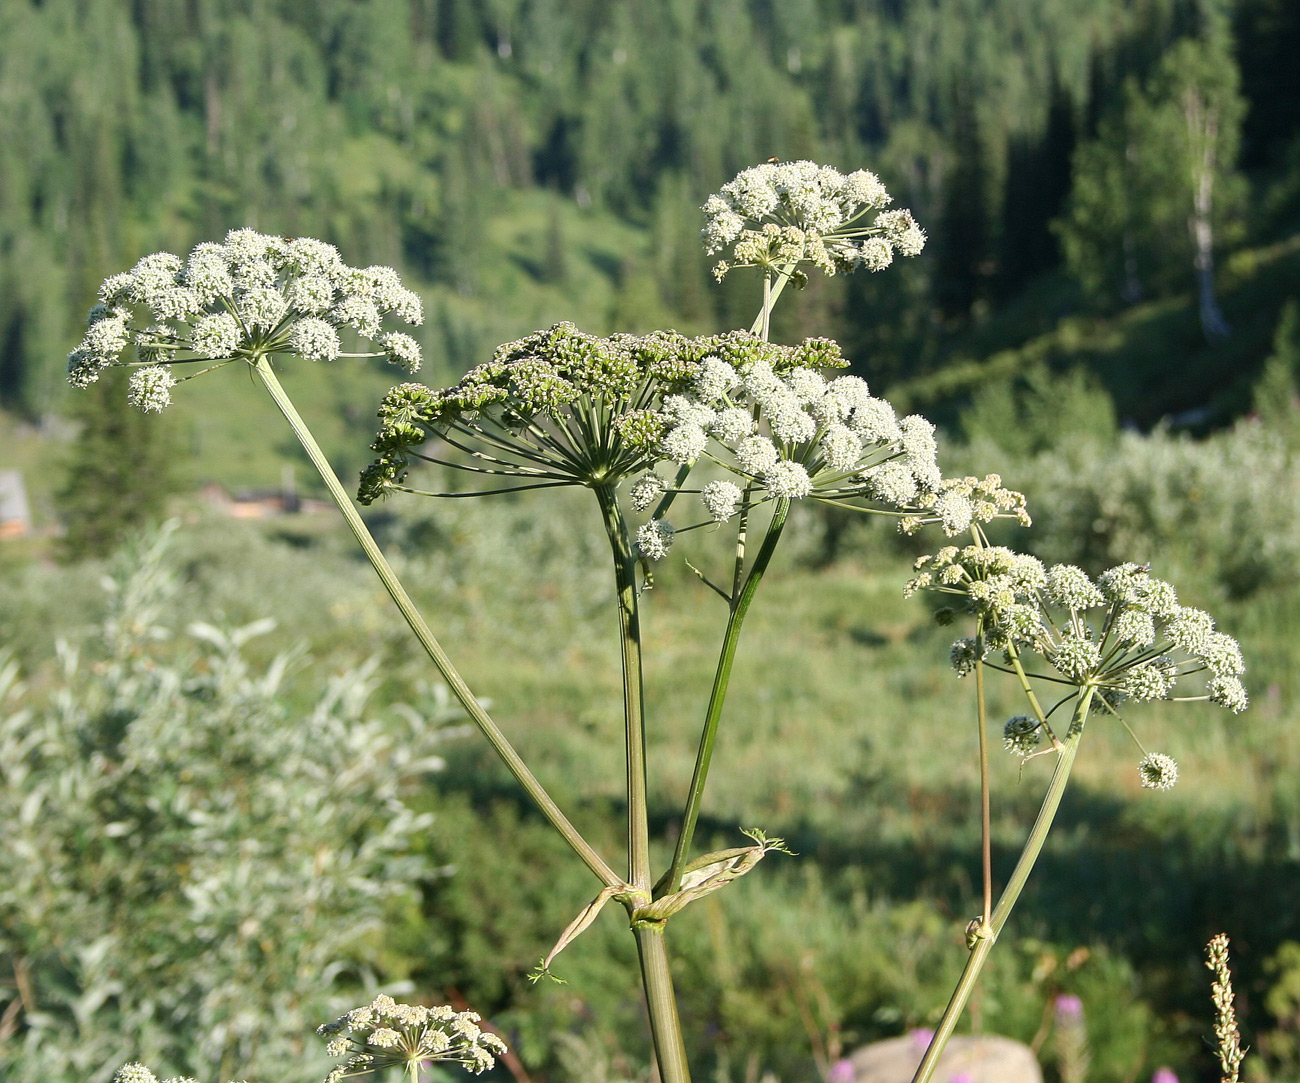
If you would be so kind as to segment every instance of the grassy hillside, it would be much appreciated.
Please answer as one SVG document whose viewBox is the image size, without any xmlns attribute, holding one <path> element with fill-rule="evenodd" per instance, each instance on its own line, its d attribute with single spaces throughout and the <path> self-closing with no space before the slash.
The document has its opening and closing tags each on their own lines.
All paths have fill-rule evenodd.
<svg viewBox="0 0 1300 1083">
<path fill-rule="evenodd" d="M 770 858 L 751 876 L 675 921 L 691 1047 L 706 1052 L 698 1069 L 742 1072 L 749 1057 L 786 1079 L 806 1078 L 831 1041 L 847 1046 L 933 1021 L 962 958 L 961 931 L 977 902 L 978 788 L 970 687 L 954 679 L 945 657 L 952 631 L 935 627 L 922 600 L 901 598 L 908 560 L 876 544 L 818 571 L 803 563 L 815 524 L 803 523 L 760 596 L 742 648 L 705 813 L 705 836 L 719 846 L 735 845 L 740 827 L 759 826 L 790 839 L 796 858 Z M 1263 1011 L 1263 993 L 1286 978 L 1265 965 L 1293 932 L 1290 886 L 1300 854 L 1300 747 L 1292 645 L 1300 631 L 1300 594 L 1293 588 L 1227 607 L 1196 583 L 1182 584 L 1184 601 L 1212 603 L 1224 626 L 1241 636 L 1256 704 L 1239 720 L 1206 705 L 1155 705 L 1130 716 L 1143 741 L 1178 758 L 1182 777 L 1172 794 L 1140 790 L 1134 766 L 1139 753 L 1120 725 L 1100 715 L 1091 725 L 1062 820 L 977 1004 L 978 1026 L 1032 1040 L 1059 991 L 1083 997 L 1098 1083 L 1147 1077 L 1159 1063 L 1199 1072 L 1209 1009 L 1199 949 L 1212 931 L 1229 931 L 1255 1055 L 1286 1071 L 1285 1021 Z M 596 516 L 580 492 L 553 505 L 526 499 L 405 509 L 386 538 L 458 663 L 564 807 L 613 856 L 621 769 L 617 660 Z M 454 871 L 426 887 L 422 910 L 394 916 L 378 958 L 382 974 L 412 977 L 426 996 L 463 995 L 505 1029 L 532 1072 L 556 1063 L 561 1032 L 634 1067 L 644 1059 L 634 989 L 615 961 L 627 954 L 618 920 L 607 914 L 557 965 L 569 985 L 529 985 L 524 976 L 594 890 L 474 737 L 441 746 L 448 763 L 422 799 L 436 817 L 421 846 L 436 865 Z M 317 532 L 308 548 L 289 520 L 266 528 L 208 520 L 181 532 L 168 563 L 180 591 L 161 619 L 177 627 L 199 615 L 229 629 L 273 613 L 278 626 L 243 649 L 254 671 L 294 642 L 310 646 L 316 671 L 338 671 L 374 655 L 381 659 L 372 713 L 393 702 L 428 703 L 427 670 L 392 617 L 388 602 L 337 531 Z M 664 569 L 646 600 L 655 846 L 670 845 L 723 611 L 688 572 Z M 30 568 L 3 574 L 0 624 L 29 675 L 33 705 L 58 688 L 52 638 L 68 634 L 93 659 L 103 648 L 83 631 L 106 605 L 94 563 L 67 572 Z M 1001 753 L 994 758 L 995 871 L 1004 878 L 1046 779 L 1042 760 L 1023 767 Z M 161 663 L 187 649 L 181 634 L 155 648 Z M 994 688 L 993 720 L 1013 709 L 1011 690 Z"/>
<path fill-rule="evenodd" d="M 1197 428 L 1218 427 L 1250 410 L 1251 388 L 1269 355 L 1282 306 L 1300 294 L 1300 233 L 1280 241 L 1236 252 L 1219 273 L 1219 298 L 1232 332 L 1228 338 L 1208 342 L 1200 326 L 1194 295 L 1187 293 L 1137 304 L 1112 315 L 1088 315 L 1075 311 L 1074 287 L 1061 276 L 1046 276 L 978 329 L 958 338 L 944 364 L 930 375 L 904 381 L 890 391 L 896 400 L 922 410 L 932 409 L 949 416 L 984 384 L 1013 379 L 1041 363 L 1059 372 L 1078 366 L 1096 375 L 1113 397 L 1119 416 L 1144 429 L 1171 415 L 1187 415 L 1182 424 Z"/>
</svg>

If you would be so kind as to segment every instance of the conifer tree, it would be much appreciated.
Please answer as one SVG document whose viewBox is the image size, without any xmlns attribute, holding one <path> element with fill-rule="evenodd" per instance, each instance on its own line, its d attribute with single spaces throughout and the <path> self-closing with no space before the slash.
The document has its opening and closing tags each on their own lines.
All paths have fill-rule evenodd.
<svg viewBox="0 0 1300 1083">
<path fill-rule="evenodd" d="M 64 552 L 72 560 L 105 555 L 119 546 L 125 533 L 156 522 L 163 515 L 168 499 L 178 488 L 179 443 L 172 419 L 121 408 L 126 394 L 126 371 L 120 370 L 106 374 L 74 401 L 75 418 L 82 426 L 73 444 L 63 484 L 55 499 L 65 527 Z"/>
<path fill-rule="evenodd" d="M 1287 435 L 1290 440 L 1300 442 L 1300 432 L 1295 432 L 1300 415 L 1300 303 L 1293 297 L 1282 308 L 1273 340 L 1273 349 L 1253 389 L 1253 411 L 1263 424 Z"/>
</svg>

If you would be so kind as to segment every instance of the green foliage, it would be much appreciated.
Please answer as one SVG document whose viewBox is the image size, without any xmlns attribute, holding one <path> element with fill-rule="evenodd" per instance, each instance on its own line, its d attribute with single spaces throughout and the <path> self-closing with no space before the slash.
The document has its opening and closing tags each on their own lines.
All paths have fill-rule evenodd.
<svg viewBox="0 0 1300 1083">
<path fill-rule="evenodd" d="M 1212 197 L 1210 217 L 1218 232 L 1239 213 L 1243 191 L 1235 166 L 1246 104 L 1239 91 L 1240 78 L 1227 33 L 1218 29 L 1198 39 L 1185 38 L 1167 52 L 1145 84 L 1133 78 L 1126 82 L 1119 104 L 1102 119 L 1096 136 L 1075 151 L 1073 189 L 1058 228 L 1067 265 L 1095 302 L 1131 304 L 1148 294 L 1164 295 L 1187 288 L 1195 255 L 1191 222 L 1197 211 L 1198 186 L 1205 182 Z"/>
<path fill-rule="evenodd" d="M 965 439 L 981 451 L 969 455 L 987 462 L 991 457 L 983 449 L 1000 451 L 997 461 L 1017 460 L 1058 447 L 1075 439 L 1099 444 L 1116 437 L 1118 427 L 1113 402 L 1096 378 L 1080 367 L 1058 376 L 1040 363 L 1016 378 L 993 381 L 982 386 L 960 418 Z"/>
<path fill-rule="evenodd" d="M 431 316 L 479 298 L 480 349 L 565 315 L 600 333 L 614 329 L 615 308 L 601 298 L 644 261 L 670 322 L 687 327 L 729 303 L 680 254 L 699 196 L 741 166 L 768 158 L 815 156 L 847 169 L 870 164 L 932 230 L 944 221 L 947 249 L 890 286 L 833 283 L 824 290 L 829 332 L 881 371 L 915 372 L 946 352 L 932 318 L 937 304 L 964 319 L 973 301 L 1008 296 L 1058 260 L 1046 223 L 1059 211 L 1076 135 L 1107 109 L 1129 75 L 1163 96 L 1151 71 L 1177 31 L 1194 20 L 1188 1 L 1138 5 L 1115 0 L 997 0 L 974 11 L 965 0 L 869 6 L 678 0 L 567 4 L 543 0 L 481 5 L 443 0 L 334 0 L 320 4 L 145 0 L 125 8 L 111 0 L 50 0 L 9 5 L 0 21 L 9 56 L 1 76 L 0 280 L 7 300 L 0 322 L 0 405 L 34 416 L 61 406 L 57 358 L 99 279 L 151 249 L 180 249 L 236 226 L 327 237 L 356 263 L 389 262 L 422 282 Z M 652 251 L 600 259 L 596 294 L 587 275 L 553 277 L 549 313 L 528 315 L 501 265 L 523 260 L 545 278 L 548 260 L 494 237 L 496 223 L 523 219 L 541 187 L 562 204 L 561 222 L 589 216 L 589 229 L 565 238 L 583 256 L 614 223 Z M 1234 0 L 1241 45 L 1214 45 L 1198 72 L 1219 71 L 1227 48 L 1247 70 L 1256 160 L 1278 151 L 1291 129 L 1264 119 L 1296 108 L 1283 42 L 1295 22 L 1261 0 Z M 480 357 L 431 318 L 425 353 L 447 355 L 457 374 Z M 1107 163 L 1090 161 L 1079 190 L 1108 189 Z M 1171 248 L 1185 247 L 1184 211 L 1165 236 Z M 1177 132 L 1157 125 L 1154 156 Z M 1278 169 L 1278 191 L 1292 183 L 1292 169 Z M 1107 259 L 1122 247 L 1111 234 Z"/>
<path fill-rule="evenodd" d="M 326 1061 L 303 1052 L 303 1037 L 338 1011 L 340 994 L 353 995 L 377 981 L 371 957 L 384 921 L 433 870 L 410 852 L 411 838 L 431 822 L 404 803 L 412 782 L 443 766 L 435 752 L 446 699 L 374 717 L 369 704 L 377 685 L 375 660 L 335 673 L 296 710 L 288 707 L 306 660 L 300 650 L 278 654 L 262 667 L 248 661 L 245 644 L 275 626 L 269 618 L 228 630 L 196 621 L 180 633 L 170 624 L 178 590 L 173 558 L 167 555 L 169 527 L 121 564 L 111 581 L 109 611 L 85 647 L 59 641 L 56 691 L 25 686 L 14 661 L 0 665 L 0 814 L 8 826 L 0 857 L 0 957 L 14 980 L 0 1051 L 0 1070 L 17 1083 L 81 1083 L 106 1080 L 117 1064 L 140 1057 L 171 1069 L 224 1078 L 237 1073 L 287 1080 L 320 1078 Z"/>
<path fill-rule="evenodd" d="M 1277 1028 L 1265 1038 L 1264 1050 L 1272 1068 L 1281 1073 L 1294 1073 L 1300 1066 L 1300 943 L 1288 939 L 1264 965 L 1272 983 L 1264 999 L 1264 1006 L 1277 1022 Z M 1270 1074 L 1266 1078 L 1276 1078 Z"/>
<path fill-rule="evenodd" d="M 1273 340 L 1273 349 L 1253 389 L 1252 403 L 1254 412 L 1265 426 L 1278 432 L 1294 444 L 1297 436 L 1297 400 L 1300 395 L 1300 303 L 1293 298 L 1282 308 Z"/>
<path fill-rule="evenodd" d="M 1234 429 L 1200 442 L 1159 430 L 1149 436 L 1126 432 L 1113 439 L 1064 438 L 1057 447 L 1021 464 L 1016 473 L 1033 478 L 1031 509 L 1036 523 L 1025 544 L 1044 560 L 1070 562 L 1095 570 L 1115 563 L 1124 555 L 1199 579 L 1208 574 L 1231 597 L 1292 582 L 1300 575 L 1300 494 L 1294 456 L 1280 435 L 1252 422 L 1241 422 Z"/>
</svg>

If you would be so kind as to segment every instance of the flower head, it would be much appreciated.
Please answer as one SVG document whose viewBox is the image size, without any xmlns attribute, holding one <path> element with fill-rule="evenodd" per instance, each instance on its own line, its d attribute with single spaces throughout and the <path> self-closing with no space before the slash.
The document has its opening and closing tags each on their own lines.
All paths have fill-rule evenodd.
<svg viewBox="0 0 1300 1083">
<path fill-rule="evenodd" d="M 1170 756 L 1160 753 L 1145 755 L 1138 766 L 1142 787 L 1163 790 L 1172 789 L 1178 778 L 1178 765 Z"/>
<path fill-rule="evenodd" d="M 708 483 L 701 492 L 701 501 L 715 522 L 724 522 L 733 516 L 742 500 L 743 494 L 739 486 L 729 481 L 719 480 Z"/>
<path fill-rule="evenodd" d="M 257 359 L 278 354 L 292 354 L 314 361 L 331 362 L 341 354 L 340 332 L 348 327 L 365 339 L 379 340 L 383 355 L 412 372 L 419 363 L 419 346 L 411 336 L 390 332 L 381 336 L 381 321 L 389 314 L 409 324 L 422 321 L 420 298 L 401 284 L 398 274 L 389 267 L 348 268 L 331 245 L 309 239 L 288 240 L 245 229 L 231 231 L 222 243 L 203 242 L 194 248 L 185 260 L 166 252 L 143 257 L 130 271 L 105 279 L 82 342 L 68 356 L 68 379 L 79 388 L 97 380 L 104 368 L 121 364 L 137 368 L 128 392 L 129 403 L 147 411 L 159 411 L 170 402 L 170 387 L 178 381 L 168 370 L 180 365 Z M 129 359 L 129 347 L 135 346 L 136 360 Z"/>
<path fill-rule="evenodd" d="M 670 550 L 673 542 L 675 531 L 671 524 L 661 519 L 652 519 L 641 526 L 638 530 L 635 538 L 638 551 L 642 556 L 652 560 L 662 559 Z"/>
<path fill-rule="evenodd" d="M 496 1035 L 481 1029 L 479 1014 L 472 1012 L 456 1012 L 447 1006 L 427 1007 L 397 1003 L 390 997 L 380 994 L 370 1004 L 350 1011 L 333 1022 L 319 1027 L 317 1032 L 328 1039 L 327 1050 L 331 1056 L 348 1056 L 347 1060 L 333 1069 L 327 1079 L 333 1083 L 345 1078 L 381 1072 L 392 1067 L 404 1068 L 429 1061 L 458 1063 L 476 1075 L 493 1067 L 495 1058 L 506 1051 L 505 1043 Z"/>
<path fill-rule="evenodd" d="M 1033 702 L 1031 677 L 1049 681 L 1058 689 L 1073 685 L 1065 699 L 1091 697 L 1113 715 L 1124 703 L 1171 699 L 1176 687 L 1198 677 L 1204 693 L 1176 698 L 1208 700 L 1237 713 L 1247 708 L 1247 694 L 1238 675 L 1246 668 L 1235 639 L 1216 630 L 1210 614 L 1177 604 L 1174 588 L 1135 564 L 1120 565 L 1101 574 L 1094 583 L 1080 568 L 1064 564 L 1046 568 L 1035 558 L 981 541 L 964 547 L 949 545 L 916 560 L 905 594 L 926 589 L 951 596 L 937 615 L 945 625 L 961 610 L 977 618 L 978 637 L 958 639 L 949 656 L 958 677 L 973 671 L 982 650 L 1003 652 L 1006 668 L 1015 670 Z M 1035 702 L 1035 717 L 1016 716 L 1004 727 L 1004 744 L 1010 752 L 1027 757 L 1045 734 L 1058 742 Z M 1145 755 L 1139 766 L 1143 786 L 1167 790 L 1177 778 L 1177 764 L 1164 754 Z M 1055 676 L 1033 671 L 1026 656 L 1033 654 L 1057 672 Z"/>
<path fill-rule="evenodd" d="M 1043 735 L 1041 726 L 1037 719 L 1026 715 L 1019 715 L 1012 718 L 1005 724 L 1003 733 L 1004 745 L 1008 752 L 1024 757 L 1032 753 L 1041 742 Z"/>
<path fill-rule="evenodd" d="M 807 262 L 829 275 L 864 268 L 878 272 L 891 264 L 895 255 L 914 256 L 924 247 L 925 235 L 907 210 L 885 210 L 891 199 L 876 175 L 863 169 L 845 175 L 833 168 L 808 161 L 763 164 L 745 169 L 702 205 L 706 220 L 701 235 L 710 256 L 729 249 L 729 256 L 717 263 L 714 275 L 720 279 L 735 265 L 793 269 Z"/>
</svg>

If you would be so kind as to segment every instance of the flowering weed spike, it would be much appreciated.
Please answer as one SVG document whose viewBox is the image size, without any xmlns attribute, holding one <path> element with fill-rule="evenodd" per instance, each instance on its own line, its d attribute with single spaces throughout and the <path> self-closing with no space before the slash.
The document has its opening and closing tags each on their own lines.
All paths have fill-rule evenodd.
<svg viewBox="0 0 1300 1083">
<path fill-rule="evenodd" d="M 1215 1009 L 1215 1027 L 1216 1049 L 1221 1069 L 1221 1083 L 1238 1083 L 1240 1067 L 1245 1057 L 1235 1012 L 1234 994 L 1229 963 L 1229 938 L 1221 933 L 1212 938 L 1207 947 L 1207 967 L 1214 975 L 1212 986 L 1212 999 Z"/>
</svg>

